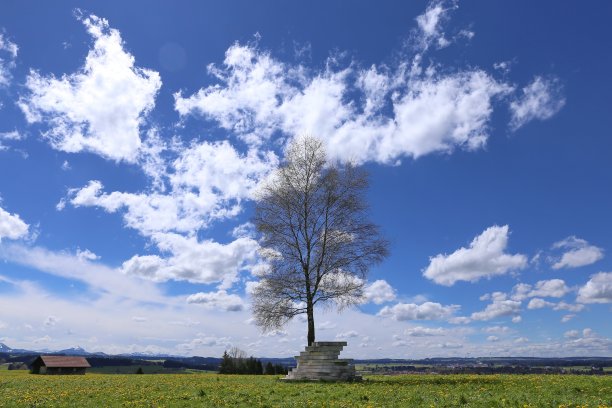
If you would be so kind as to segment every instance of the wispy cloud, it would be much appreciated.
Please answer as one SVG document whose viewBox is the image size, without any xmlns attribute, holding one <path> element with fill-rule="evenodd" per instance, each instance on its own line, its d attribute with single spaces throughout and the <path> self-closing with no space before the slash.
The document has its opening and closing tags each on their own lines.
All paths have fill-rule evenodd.
<svg viewBox="0 0 612 408">
<path fill-rule="evenodd" d="M 510 127 L 514 130 L 516 130 L 533 120 L 545 120 L 550 118 L 560 111 L 564 106 L 566 101 L 563 95 L 563 88 L 558 78 L 547 78 L 540 76 L 536 76 L 531 83 L 523 88 L 521 96 L 510 103 L 510 109 L 512 116 Z"/>
</svg>

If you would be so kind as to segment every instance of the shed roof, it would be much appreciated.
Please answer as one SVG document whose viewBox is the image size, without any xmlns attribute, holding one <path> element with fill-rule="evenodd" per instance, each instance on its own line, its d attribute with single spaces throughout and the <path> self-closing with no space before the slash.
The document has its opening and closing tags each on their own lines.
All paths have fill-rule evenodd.
<svg viewBox="0 0 612 408">
<path fill-rule="evenodd" d="M 45 367 L 66 367 L 83 368 L 87 368 L 91 367 L 86 358 L 82 357 L 74 356 L 39 356 Z"/>
</svg>

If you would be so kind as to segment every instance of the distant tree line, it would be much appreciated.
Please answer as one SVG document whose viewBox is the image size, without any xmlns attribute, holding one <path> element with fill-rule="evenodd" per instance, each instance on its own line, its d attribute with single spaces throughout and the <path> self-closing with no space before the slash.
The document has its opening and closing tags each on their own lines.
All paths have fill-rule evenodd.
<svg viewBox="0 0 612 408">
<path fill-rule="evenodd" d="M 242 350 L 236 347 L 232 347 L 229 351 L 224 351 L 219 369 L 219 374 L 235 374 L 274 375 L 287 374 L 287 368 L 279 364 L 273 365 L 270 361 L 264 366 L 260 360 L 253 357 L 246 357 L 246 353 Z"/>
</svg>

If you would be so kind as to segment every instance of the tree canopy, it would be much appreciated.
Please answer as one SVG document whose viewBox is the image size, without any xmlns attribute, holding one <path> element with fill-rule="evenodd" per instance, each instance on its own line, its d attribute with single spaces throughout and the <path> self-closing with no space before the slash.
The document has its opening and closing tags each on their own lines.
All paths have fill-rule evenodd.
<svg viewBox="0 0 612 408">
<path fill-rule="evenodd" d="M 328 163 L 323 143 L 318 139 L 306 136 L 294 139 L 288 146 L 284 162 L 262 188 L 257 198 L 254 223 L 261 236 L 261 253 L 269 266 L 252 292 L 255 322 L 266 331 L 281 327 L 298 314 L 306 314 L 308 323 L 308 344 L 315 342 L 314 306 L 332 306 L 341 309 L 362 302 L 367 272 L 371 266 L 382 261 L 388 254 L 388 243 L 382 236 L 378 227 L 368 220 L 368 206 L 365 199 L 368 182 L 367 171 L 348 163 Z"/>
</svg>

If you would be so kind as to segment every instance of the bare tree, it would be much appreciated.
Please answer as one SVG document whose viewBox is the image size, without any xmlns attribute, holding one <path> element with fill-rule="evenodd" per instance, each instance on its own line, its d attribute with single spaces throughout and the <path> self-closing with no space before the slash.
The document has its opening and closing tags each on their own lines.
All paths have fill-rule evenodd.
<svg viewBox="0 0 612 408">
<path fill-rule="evenodd" d="M 388 254 L 388 243 L 381 235 L 378 227 L 368 220 L 364 195 L 368 185 L 367 172 L 350 164 L 339 165 L 327 163 L 325 150 L 321 141 L 312 137 L 301 137 L 292 142 L 288 148 L 285 161 L 262 189 L 257 199 L 254 223 L 261 234 L 262 255 L 267 259 L 269 267 L 253 291 L 253 310 L 256 323 L 265 330 L 280 328 L 295 316 L 306 313 L 308 323 L 308 346 L 315 342 L 314 306 L 333 306 L 341 309 L 362 302 L 366 275 L 371 265 L 381 262 Z"/>
</svg>

